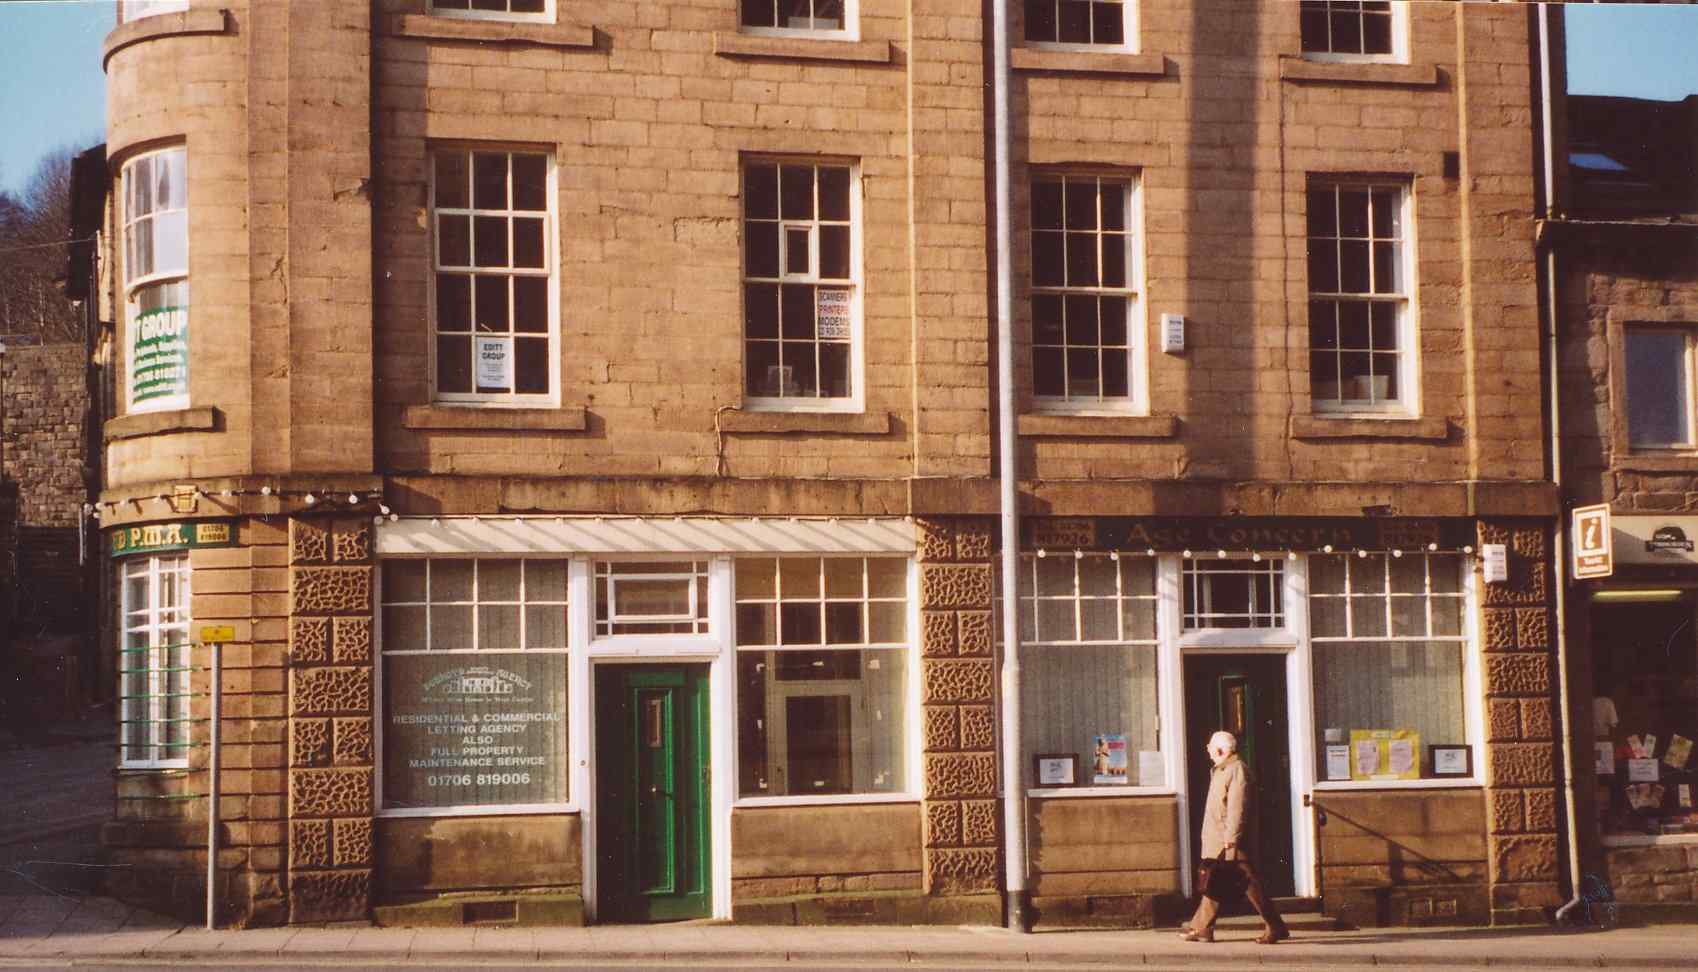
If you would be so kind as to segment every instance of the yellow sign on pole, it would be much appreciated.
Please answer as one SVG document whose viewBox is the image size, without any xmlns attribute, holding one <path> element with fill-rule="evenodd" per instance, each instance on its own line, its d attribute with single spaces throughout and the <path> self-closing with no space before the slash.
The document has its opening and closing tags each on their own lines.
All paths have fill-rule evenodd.
<svg viewBox="0 0 1698 972">
<path fill-rule="evenodd" d="M 226 643 L 236 640 L 236 628 L 231 625 L 205 625 L 200 628 L 200 642 L 205 643 Z"/>
</svg>

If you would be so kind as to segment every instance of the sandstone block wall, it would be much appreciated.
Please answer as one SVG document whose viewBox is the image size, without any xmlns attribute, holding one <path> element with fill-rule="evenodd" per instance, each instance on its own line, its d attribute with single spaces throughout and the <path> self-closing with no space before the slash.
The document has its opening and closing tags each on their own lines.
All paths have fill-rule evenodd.
<svg viewBox="0 0 1698 972">
<path fill-rule="evenodd" d="M 89 403 L 85 352 L 81 343 L 9 348 L 0 361 L 0 479 L 16 484 L 15 548 L 14 561 L 18 586 L 15 592 L 14 617 L 24 630 L 81 630 L 89 592 L 79 557 L 79 522 L 88 493 L 84 478 Z"/>
</svg>

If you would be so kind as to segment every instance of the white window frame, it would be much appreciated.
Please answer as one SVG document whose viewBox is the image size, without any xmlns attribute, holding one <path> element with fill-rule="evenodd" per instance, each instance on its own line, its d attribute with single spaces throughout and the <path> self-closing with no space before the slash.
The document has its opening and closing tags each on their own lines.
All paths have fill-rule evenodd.
<svg viewBox="0 0 1698 972">
<path fill-rule="evenodd" d="M 1325 51 L 1302 51 L 1301 28 L 1299 18 L 1299 49 L 1303 59 L 1323 63 L 1371 63 L 1408 64 L 1410 47 L 1409 3 L 1405 0 L 1389 0 L 1391 15 L 1390 22 L 1392 52 L 1379 54 Z M 1301 7 L 1298 5 L 1298 17 L 1301 18 Z M 1330 25 L 1329 25 L 1329 48 L 1331 40 Z"/>
<path fill-rule="evenodd" d="M 544 0 L 544 10 L 539 13 L 467 9 L 439 6 L 436 0 L 427 0 L 426 15 L 449 18 L 510 22 L 556 23 L 556 0 Z M 511 0 L 506 0 L 508 6 L 511 7 Z"/>
<path fill-rule="evenodd" d="M 158 15 L 188 11 L 190 5 L 189 0 L 120 0 L 118 12 L 118 22 L 122 24 Z"/>
<path fill-rule="evenodd" d="M 741 24 L 741 1 L 736 8 L 740 33 L 752 36 L 759 36 L 842 41 L 859 41 L 859 0 L 843 0 L 844 6 L 843 19 L 844 25 L 841 29 L 797 28 L 774 26 L 752 26 Z M 783 0 L 768 0 L 780 4 Z"/>
<path fill-rule="evenodd" d="M 460 142 L 431 143 L 427 156 L 427 212 L 430 259 L 426 295 L 428 320 L 428 373 L 433 403 L 459 407 L 502 408 L 551 408 L 559 406 L 561 383 L 560 229 L 559 224 L 558 164 L 553 148 L 545 146 Z M 472 392 L 442 392 L 438 386 L 438 323 L 437 278 L 442 272 L 473 276 L 486 275 L 545 277 L 548 326 L 547 331 L 549 386 L 545 393 L 476 392 L 476 360 L 472 360 Z M 512 267 L 443 266 L 438 218 L 443 212 L 468 215 L 468 246 L 475 237 L 476 215 L 503 215 L 507 219 L 509 264 L 513 258 L 513 220 L 521 214 L 533 219 L 536 211 L 478 209 L 468 194 L 467 207 L 438 208 L 436 201 L 436 159 L 440 154 L 463 153 L 468 159 L 468 172 L 477 153 L 508 155 L 508 193 L 512 197 L 512 155 L 536 155 L 544 157 L 547 171 L 545 189 L 547 208 L 543 215 L 544 272 Z M 517 331 L 505 332 L 513 343 L 515 390 L 517 385 Z M 510 329 L 515 308 L 510 298 L 508 310 Z M 474 339 L 478 333 L 475 320 L 470 322 Z"/>
<path fill-rule="evenodd" d="M 1323 188 L 1337 194 L 1342 190 L 1360 190 L 1369 194 L 1370 204 L 1374 190 L 1389 190 L 1398 193 L 1398 217 L 1401 229 L 1396 267 L 1403 283 L 1399 291 L 1383 293 L 1325 292 L 1316 291 L 1305 260 L 1306 304 L 1320 299 L 1337 303 L 1394 304 L 1397 308 L 1398 396 L 1377 402 L 1320 400 L 1313 397 L 1316 377 L 1313 371 L 1313 321 L 1309 319 L 1310 378 L 1309 389 L 1313 413 L 1323 416 L 1411 418 L 1420 415 L 1418 301 L 1415 207 L 1412 185 L 1405 179 L 1313 176 L 1304 194 Z M 1374 271 L 1371 241 L 1368 260 L 1371 289 Z M 1317 238 L 1338 241 L 1340 237 L 1310 237 L 1305 224 L 1305 244 Z M 1342 266 L 1337 271 L 1342 286 Z M 1369 234 L 1373 233 L 1370 209 Z"/>
<path fill-rule="evenodd" d="M 1102 287 L 1100 246 L 1098 251 L 1099 285 L 1091 287 L 1040 285 L 1036 282 L 1035 263 L 1038 229 L 1029 203 L 1027 232 L 1031 258 L 1027 268 L 1028 293 L 1026 310 L 1031 337 L 1027 350 L 1027 367 L 1032 380 L 1034 410 L 1046 413 L 1080 415 L 1145 415 L 1149 410 L 1147 339 L 1148 323 L 1145 293 L 1144 227 L 1140 172 L 1132 171 L 1033 169 L 1029 175 L 1029 184 L 1045 181 L 1060 181 L 1064 189 L 1069 182 L 1092 179 L 1100 186 L 1104 182 L 1121 184 L 1126 188 L 1124 218 L 1126 285 L 1120 288 Z M 1068 294 L 1121 297 L 1127 301 L 1127 395 L 1121 398 L 1101 395 L 1101 368 L 1098 372 L 1099 393 L 1095 396 L 1039 396 L 1036 391 L 1036 370 L 1035 309 L 1038 295 L 1057 295 L 1064 303 Z M 1098 194 L 1098 237 L 1102 234 L 1100 190 Z M 1102 347 L 1099 330 L 1098 350 Z M 1065 274 L 1065 250 L 1062 259 Z"/>
<path fill-rule="evenodd" d="M 191 725 L 192 665 L 193 651 L 190 639 L 191 569 L 188 551 L 132 557 L 119 561 L 120 615 L 119 634 L 119 766 L 123 769 L 172 769 L 189 767 L 188 749 L 193 743 L 193 731 L 182 733 L 182 744 L 171 744 L 168 725 L 176 723 Z M 177 606 L 162 604 L 163 578 L 167 573 L 176 575 Z M 146 605 L 133 604 L 129 580 L 145 576 L 148 594 Z M 125 745 L 127 727 L 143 719 L 145 742 L 137 746 Z M 181 683 L 186 693 L 168 693 L 170 670 L 188 668 Z M 146 633 L 146 649 L 125 647 L 131 633 Z M 130 681 L 137 676 L 146 686 L 146 697 L 132 698 Z M 129 758 L 132 749 L 156 754 L 148 758 Z M 137 627 L 130 624 L 133 613 L 144 613 L 143 623 Z M 160 616 L 166 611 L 176 611 L 179 620 L 165 621 Z M 158 756 L 173 749 L 183 752 L 180 757 Z M 172 659 L 174 649 L 181 648 L 182 659 Z"/>
<path fill-rule="evenodd" d="M 1138 53 L 1140 49 L 1138 36 L 1140 19 L 1138 6 L 1141 0 L 1114 0 L 1122 5 L 1122 26 L 1123 40 L 1120 44 L 1100 43 L 1085 43 L 1039 40 L 1030 39 L 1030 27 L 1025 21 L 1022 9 L 1021 35 L 1015 46 L 1022 46 L 1030 49 L 1079 52 L 1114 53 Z M 1047 0 L 1052 4 L 1059 4 L 1060 0 Z"/>
<path fill-rule="evenodd" d="M 1292 576 L 1291 565 L 1282 552 L 1233 552 L 1223 559 L 1217 551 L 1185 552 L 1176 561 L 1177 602 L 1175 606 L 1179 644 L 1182 648 L 1209 647 L 1255 648 L 1259 647 L 1285 649 L 1296 645 L 1298 637 L 1293 625 Z M 1275 623 L 1264 627 L 1210 627 L 1188 628 L 1185 621 L 1185 590 L 1193 573 L 1204 575 L 1212 572 L 1206 570 L 1192 571 L 1185 566 L 1191 561 L 1200 565 L 1240 562 L 1259 564 L 1273 576 L 1272 587 L 1279 592 L 1281 600 L 1279 611 L 1272 619 Z"/>
<path fill-rule="evenodd" d="M 748 270 L 748 228 L 750 224 L 746 193 L 739 188 L 742 203 L 740 216 L 739 303 L 742 312 L 739 386 L 745 408 L 754 411 L 818 413 L 861 413 L 865 410 L 866 388 L 864 304 L 865 280 L 863 249 L 864 234 L 862 168 L 859 160 L 836 157 L 804 157 L 762 154 L 745 156 L 740 162 L 739 179 L 745 179 L 749 165 L 806 166 L 815 169 L 815 217 L 810 221 L 757 220 L 761 222 L 775 222 L 779 228 L 779 277 L 753 277 Z M 851 394 L 844 397 L 772 396 L 751 394 L 746 367 L 751 343 L 747 330 L 747 287 L 751 284 L 770 284 L 779 288 L 786 284 L 810 284 L 819 288 L 846 289 L 850 292 L 851 333 L 848 365 Z M 819 247 L 818 169 L 822 167 L 844 167 L 849 169 L 849 223 L 850 277 L 846 286 L 833 278 L 822 280 L 818 274 Z M 809 232 L 809 267 L 801 272 L 791 271 L 786 265 L 785 229 L 806 227 Z M 778 329 L 782 341 L 782 320 Z M 816 333 L 815 347 L 821 342 Z"/>
<path fill-rule="evenodd" d="M 189 223 L 188 182 L 188 153 L 186 144 L 175 144 L 140 153 L 124 161 L 121 171 L 121 244 L 125 325 L 124 342 L 125 372 L 122 377 L 126 413 L 141 413 L 189 408 L 193 396 L 189 393 L 153 398 L 138 403 L 135 399 L 134 363 L 128 359 L 135 345 L 133 330 L 140 311 L 138 301 L 141 294 L 151 288 L 178 285 L 188 291 L 192 245 Z M 184 241 L 183 262 L 180 267 L 158 268 L 156 248 L 149 258 L 154 267 L 146 274 L 133 276 L 132 253 L 136 239 L 136 228 L 144 223 L 156 225 L 161 215 L 182 213 Z M 137 181 L 135 173 L 139 162 L 177 155 L 183 168 L 183 198 L 179 207 L 151 208 L 145 213 L 138 214 L 132 211 Z"/>
<path fill-rule="evenodd" d="M 1644 454 L 1686 453 L 1698 448 L 1698 327 L 1673 323 L 1635 322 L 1625 323 L 1621 329 L 1622 390 L 1626 399 L 1621 414 L 1629 451 Z M 1635 442 L 1632 418 L 1634 392 L 1628 346 L 1636 335 L 1678 335 L 1685 343 L 1680 357 L 1681 383 L 1686 401 L 1682 403 L 1686 433 L 1685 441 L 1655 442 Z M 1658 403 L 1659 410 L 1674 411 L 1674 403 Z"/>
<path fill-rule="evenodd" d="M 575 582 L 577 559 L 561 553 L 520 558 L 510 553 L 479 553 L 461 552 L 432 557 L 384 556 L 374 571 L 374 636 L 377 648 L 373 677 L 374 693 L 374 749 L 373 796 L 374 816 L 384 818 L 466 817 L 501 815 L 539 815 L 581 812 L 585 802 L 581 796 L 586 780 L 579 771 L 583 746 L 580 723 L 582 706 L 576 703 L 580 651 L 575 650 L 573 612 L 580 611 L 581 587 Z M 567 801 L 546 803 L 445 805 L 437 807 L 384 808 L 385 755 L 384 727 L 387 715 L 385 677 L 387 657 L 417 655 L 476 657 L 509 654 L 560 654 L 566 658 L 565 714 L 560 731 L 567 733 L 563 774 L 567 790 Z M 477 646 L 478 630 L 475 613 L 471 630 L 474 648 L 438 649 L 428 647 L 421 649 L 389 649 L 385 647 L 384 608 L 390 605 L 383 594 L 383 561 L 481 560 L 514 561 L 525 559 L 563 561 L 567 572 L 565 601 L 527 600 L 521 587 L 519 649 L 486 651 Z M 550 605 L 561 604 L 566 608 L 565 644 L 562 648 L 525 649 L 526 605 L 533 603 Z M 427 601 L 395 603 L 425 605 L 426 631 L 429 631 L 430 601 L 427 587 Z M 474 576 L 473 600 L 469 602 L 455 601 L 442 603 L 481 605 Z M 490 603 L 509 604 L 516 602 L 499 601 Z"/>
</svg>

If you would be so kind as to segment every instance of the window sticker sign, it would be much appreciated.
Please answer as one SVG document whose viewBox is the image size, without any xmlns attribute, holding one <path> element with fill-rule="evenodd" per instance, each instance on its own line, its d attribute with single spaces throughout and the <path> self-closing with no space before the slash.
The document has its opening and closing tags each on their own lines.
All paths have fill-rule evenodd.
<svg viewBox="0 0 1698 972">
<path fill-rule="evenodd" d="M 475 340 L 475 375 L 476 385 L 479 390 L 510 390 L 513 386 L 513 366 L 512 343 L 511 338 L 477 336 Z"/>
<path fill-rule="evenodd" d="M 156 410 L 188 407 L 189 401 L 188 306 L 164 307 L 143 312 L 132 311 L 128 349 L 129 369 L 129 407 L 136 411 Z"/>
<path fill-rule="evenodd" d="M 385 809 L 558 804 L 567 797 L 566 696 L 566 653 L 466 653 L 386 656 L 384 669 L 385 719 L 383 730 L 383 802 Z"/>
<path fill-rule="evenodd" d="M 816 302 L 817 337 L 822 340 L 848 340 L 851 336 L 851 295 L 849 291 L 821 289 L 817 291 Z"/>
</svg>

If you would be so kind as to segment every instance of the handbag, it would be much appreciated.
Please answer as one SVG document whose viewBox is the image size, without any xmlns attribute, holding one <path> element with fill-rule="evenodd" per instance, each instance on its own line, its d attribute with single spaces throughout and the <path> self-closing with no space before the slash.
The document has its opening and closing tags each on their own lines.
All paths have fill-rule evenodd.
<svg viewBox="0 0 1698 972">
<path fill-rule="evenodd" d="M 1227 850 L 1223 848 L 1218 857 L 1212 860 L 1204 860 L 1202 864 L 1202 875 L 1199 889 L 1201 894 L 1218 902 L 1225 902 L 1234 900 L 1245 892 L 1248 883 L 1242 869 L 1235 862 L 1226 859 Z"/>
</svg>

